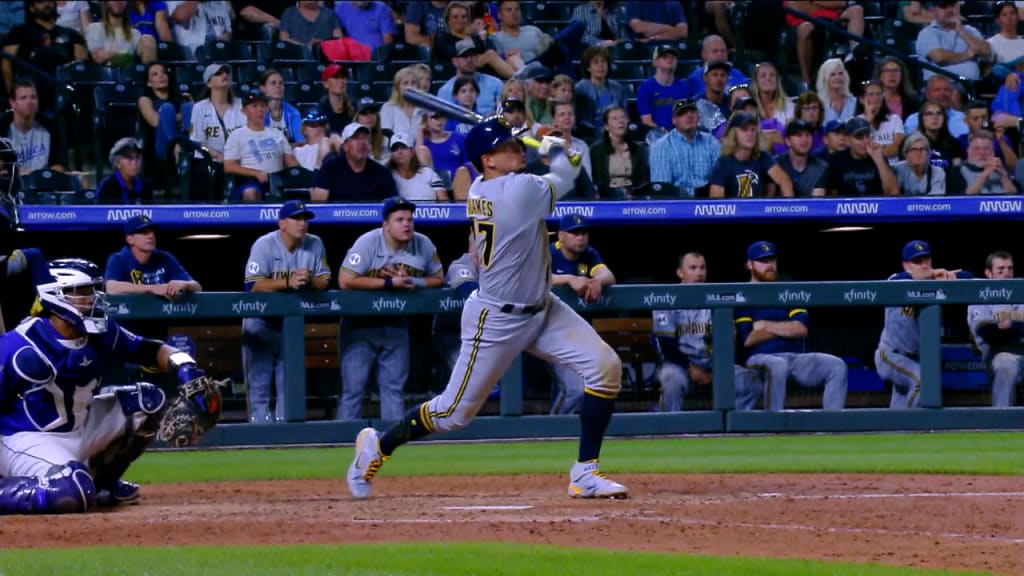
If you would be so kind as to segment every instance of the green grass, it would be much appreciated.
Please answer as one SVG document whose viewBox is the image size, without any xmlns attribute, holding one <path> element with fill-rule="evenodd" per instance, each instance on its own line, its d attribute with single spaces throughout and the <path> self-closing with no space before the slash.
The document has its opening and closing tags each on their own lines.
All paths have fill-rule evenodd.
<svg viewBox="0 0 1024 576">
<path fill-rule="evenodd" d="M 968 433 L 769 436 L 607 440 L 602 456 L 603 468 L 610 473 L 912 473 L 1024 475 L 1024 432 L 984 433 Z M 272 449 L 162 452 L 148 453 L 128 471 L 131 480 L 145 483 L 269 479 L 333 478 L 342 476 L 351 456 L 351 448 Z M 542 442 L 533 441 L 511 443 L 415 444 L 401 448 L 386 466 L 387 475 L 544 474 L 565 472 L 575 457 L 576 443 L 565 441 Z"/>
<path fill-rule="evenodd" d="M 0 552 L 0 576 L 21 576 L 63 574 L 72 565 L 76 576 L 144 575 L 149 576 L 192 574 L 283 576 L 366 575 L 450 576 L 489 575 L 543 576 L 576 574 L 592 576 L 633 574 L 687 576 L 709 575 L 726 576 L 884 576 L 908 575 L 927 576 L 982 574 L 978 572 L 960 572 L 888 567 L 863 564 L 822 563 L 808 561 L 717 557 L 654 553 L 631 553 L 596 549 L 584 550 L 548 546 L 468 543 L 408 543 L 404 544 L 374 545 L 268 547 L 103 548 Z"/>
</svg>

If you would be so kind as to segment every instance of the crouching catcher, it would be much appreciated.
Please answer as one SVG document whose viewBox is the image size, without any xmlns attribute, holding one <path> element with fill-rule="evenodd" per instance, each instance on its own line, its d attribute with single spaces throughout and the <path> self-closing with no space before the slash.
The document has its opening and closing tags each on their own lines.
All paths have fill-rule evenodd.
<svg viewBox="0 0 1024 576">
<path fill-rule="evenodd" d="M 109 319 L 100 268 L 81 258 L 50 261 L 48 268 L 51 278 L 36 287 L 43 314 L 25 320 L 0 339 L 0 514 L 48 514 L 85 512 L 97 506 L 114 506 L 139 500 L 140 486 L 121 479 L 126 470 L 157 438 L 179 447 L 194 445 L 220 420 L 221 408 L 220 383 L 211 380 L 188 354 L 160 342 L 133 334 Z M 101 387 L 101 377 L 110 363 L 127 361 L 177 374 L 179 385 L 177 397 L 168 400 L 161 389 L 147 382 Z"/>
</svg>

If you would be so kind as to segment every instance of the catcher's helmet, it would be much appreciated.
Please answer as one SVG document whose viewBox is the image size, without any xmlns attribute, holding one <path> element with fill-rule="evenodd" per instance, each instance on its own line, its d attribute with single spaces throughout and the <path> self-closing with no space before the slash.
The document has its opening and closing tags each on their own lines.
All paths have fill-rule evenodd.
<svg viewBox="0 0 1024 576">
<path fill-rule="evenodd" d="M 48 267 L 51 278 L 47 282 L 37 285 L 37 291 L 42 308 L 72 325 L 82 334 L 103 334 L 107 328 L 107 302 L 101 270 L 97 265 L 85 259 L 68 258 L 49 261 Z"/>
<path fill-rule="evenodd" d="M 465 141 L 465 148 L 467 157 L 473 164 L 479 172 L 483 172 L 481 157 L 505 142 L 516 137 L 514 131 L 499 117 L 491 117 L 472 128 L 467 135 Z"/>
</svg>

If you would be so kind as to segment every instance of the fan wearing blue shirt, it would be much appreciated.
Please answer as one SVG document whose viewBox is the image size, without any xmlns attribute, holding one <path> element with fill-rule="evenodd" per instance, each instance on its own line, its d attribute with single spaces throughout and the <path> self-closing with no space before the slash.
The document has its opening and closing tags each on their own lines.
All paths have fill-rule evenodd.
<svg viewBox="0 0 1024 576">
<path fill-rule="evenodd" d="M 156 235 L 157 225 L 146 215 L 138 215 L 129 219 L 125 225 L 126 246 L 109 257 L 104 275 L 107 294 L 138 294 L 149 293 L 172 301 L 185 292 L 198 292 L 202 290 L 200 283 L 194 280 L 171 253 L 156 248 Z"/>
<path fill-rule="evenodd" d="M 683 98 L 687 90 L 687 85 L 684 80 L 676 78 L 675 73 L 678 62 L 679 53 L 673 46 L 663 46 L 655 50 L 653 58 L 654 75 L 641 83 L 637 89 L 637 112 L 642 123 L 648 126 L 668 130 L 672 129 L 673 107 L 676 101 Z"/>
<path fill-rule="evenodd" d="M 603 288 L 614 284 L 616 280 L 614 275 L 604 263 L 599 253 L 589 245 L 589 223 L 585 216 L 578 214 L 566 214 L 560 219 L 558 240 L 550 245 L 552 281 L 552 286 L 570 286 L 585 303 L 589 304 L 600 299 Z M 552 408 L 552 414 L 571 414 L 579 412 L 584 392 L 584 382 L 578 374 L 569 368 L 557 365 L 552 365 L 559 391 Z"/>
</svg>

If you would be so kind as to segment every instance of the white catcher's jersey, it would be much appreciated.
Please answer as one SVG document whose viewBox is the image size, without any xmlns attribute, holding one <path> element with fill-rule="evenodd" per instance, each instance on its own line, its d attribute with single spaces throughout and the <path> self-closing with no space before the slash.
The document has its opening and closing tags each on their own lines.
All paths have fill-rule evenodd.
<svg viewBox="0 0 1024 576">
<path fill-rule="evenodd" d="M 550 257 L 548 245 L 546 219 L 554 210 L 554 196 L 548 181 L 538 176 L 527 174 L 514 173 L 488 180 L 478 177 L 468 191 L 467 214 L 472 223 L 479 263 L 479 293 L 482 297 L 501 302 L 528 305 L 537 305 L 546 298 L 551 286 Z"/>
</svg>

